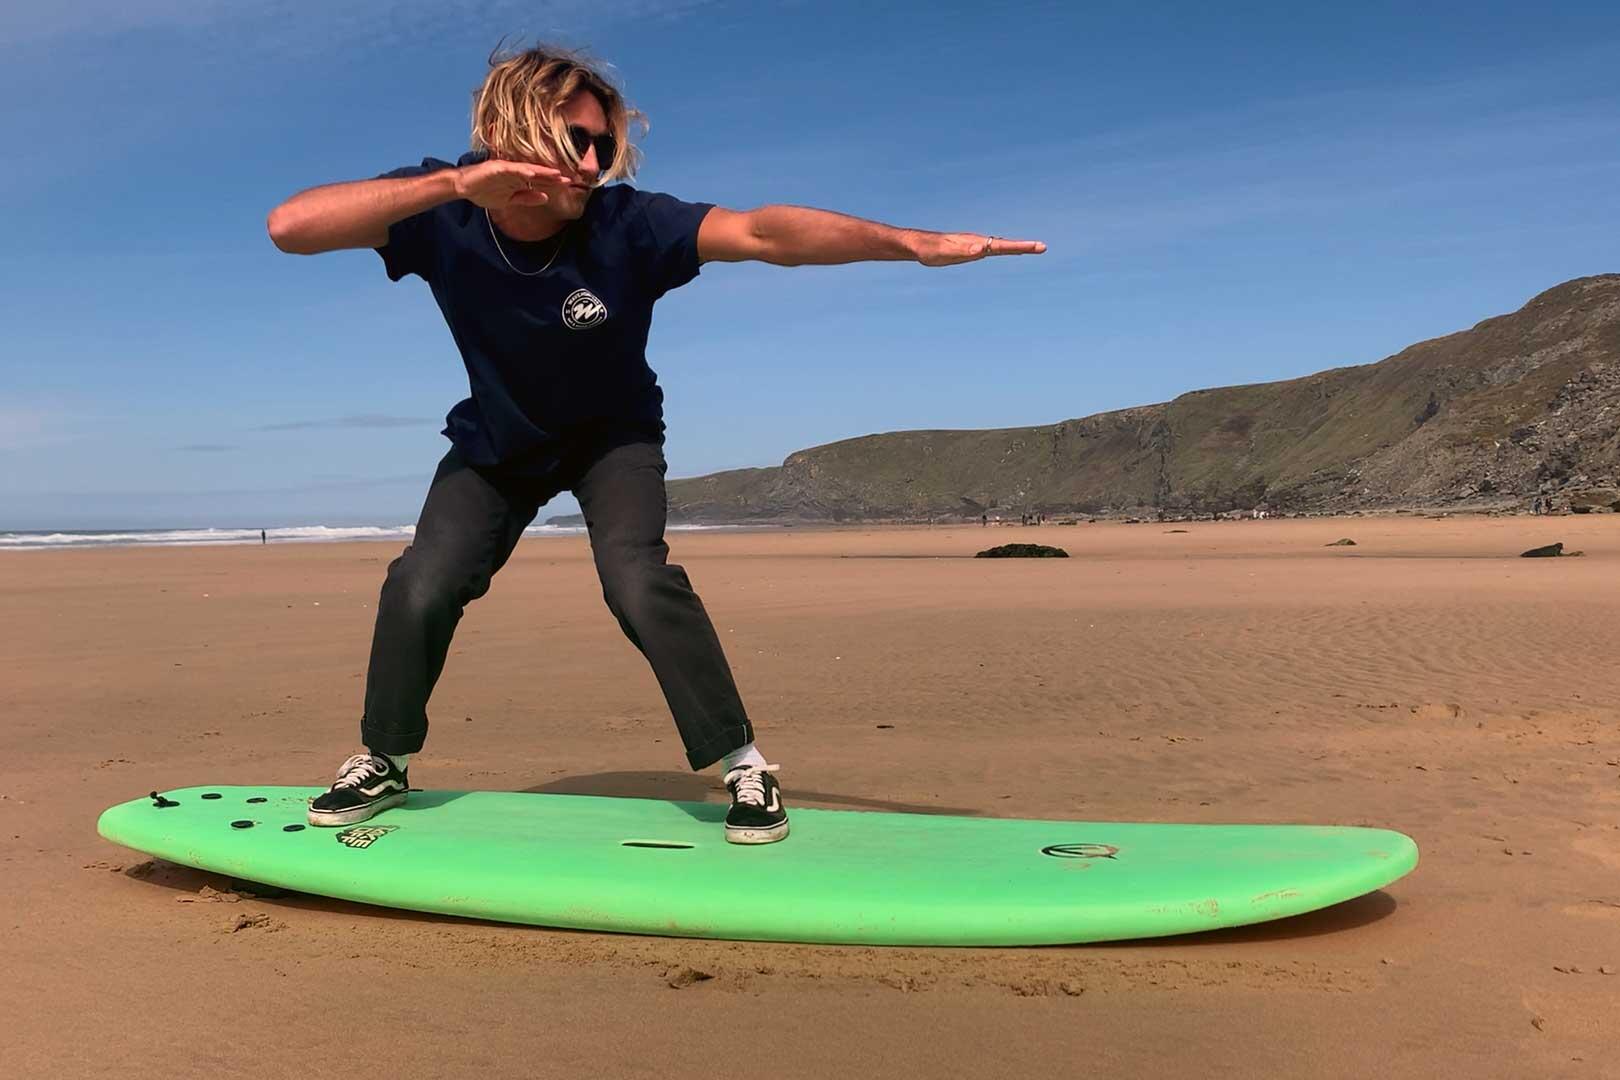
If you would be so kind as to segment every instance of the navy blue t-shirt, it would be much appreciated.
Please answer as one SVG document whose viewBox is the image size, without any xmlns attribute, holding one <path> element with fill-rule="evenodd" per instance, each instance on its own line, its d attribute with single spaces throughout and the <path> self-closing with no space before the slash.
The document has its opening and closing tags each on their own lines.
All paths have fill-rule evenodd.
<svg viewBox="0 0 1620 1080">
<path fill-rule="evenodd" d="M 585 441 L 630 437 L 662 439 L 662 391 L 644 356 L 654 301 L 698 275 L 697 229 L 712 204 L 692 203 L 618 184 L 593 190 L 582 218 L 568 225 L 559 250 L 556 237 L 530 244 L 499 233 L 499 250 L 485 211 L 467 200 L 452 200 L 391 225 L 387 243 L 377 249 L 392 280 L 415 273 L 429 283 L 469 374 L 470 396 L 450 409 L 444 431 L 469 462 L 527 473 L 550 472 L 563 452 Z M 422 164 L 385 173 L 386 178 L 408 177 L 454 167 L 446 161 L 426 157 Z M 543 273 L 529 277 L 512 271 L 506 260 L 527 274 L 542 269 L 555 250 L 556 258 Z M 464 154 L 456 165 L 476 164 L 485 154 Z"/>
</svg>

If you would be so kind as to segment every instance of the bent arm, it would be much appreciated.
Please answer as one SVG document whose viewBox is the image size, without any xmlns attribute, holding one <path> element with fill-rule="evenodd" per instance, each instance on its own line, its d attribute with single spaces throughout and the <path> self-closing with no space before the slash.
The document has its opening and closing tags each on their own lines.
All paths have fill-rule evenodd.
<svg viewBox="0 0 1620 1080">
<path fill-rule="evenodd" d="M 390 179 L 375 179 L 325 185 L 303 191 L 274 208 L 267 217 L 267 230 L 278 249 L 293 254 L 316 254 L 340 249 L 381 247 L 387 243 L 390 225 L 457 197 L 458 170 L 444 169 L 418 176 Z"/>
</svg>

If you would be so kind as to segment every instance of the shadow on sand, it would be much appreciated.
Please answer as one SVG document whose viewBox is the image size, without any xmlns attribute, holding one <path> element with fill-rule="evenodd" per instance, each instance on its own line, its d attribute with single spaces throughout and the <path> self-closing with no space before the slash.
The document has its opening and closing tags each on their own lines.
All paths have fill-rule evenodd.
<svg viewBox="0 0 1620 1080">
<path fill-rule="evenodd" d="M 1292 941 L 1351 930 L 1376 922 L 1396 912 L 1398 905 L 1394 898 L 1381 890 L 1317 911 L 1254 925 L 1163 937 L 1068 945 L 1029 946 L 1044 951 L 1059 949 L 1141 949 L 1166 950 L 1228 944 L 1257 944 Z M 517 930 L 519 925 L 488 920 L 376 906 L 316 895 L 270 889 L 224 875 L 152 859 L 126 869 L 123 874 L 144 884 L 166 888 L 178 894 L 198 893 L 206 886 L 218 890 L 252 894 L 256 901 L 288 908 L 361 918 L 456 926 L 478 925 Z M 564 928 L 532 927 L 546 932 L 574 934 L 613 933 Z M 871 949 L 869 945 L 817 945 L 829 949 Z M 926 948 L 917 946 L 896 946 L 905 949 Z"/>
<path fill-rule="evenodd" d="M 627 771 L 577 775 L 560 778 L 539 786 L 523 789 L 529 793 L 601 796 L 686 802 L 725 802 L 724 790 L 716 779 L 699 774 L 669 771 Z M 979 809 L 905 803 L 792 788 L 783 792 L 793 807 L 861 810 L 939 815 L 982 816 Z"/>
<path fill-rule="evenodd" d="M 1342 932 L 1374 923 L 1394 913 L 1398 907 L 1396 900 L 1383 890 L 1376 891 L 1321 909 L 1282 919 L 1242 926 L 1167 937 L 1136 939 L 1094 944 L 1093 948 L 1161 948 L 1289 941 Z"/>
</svg>

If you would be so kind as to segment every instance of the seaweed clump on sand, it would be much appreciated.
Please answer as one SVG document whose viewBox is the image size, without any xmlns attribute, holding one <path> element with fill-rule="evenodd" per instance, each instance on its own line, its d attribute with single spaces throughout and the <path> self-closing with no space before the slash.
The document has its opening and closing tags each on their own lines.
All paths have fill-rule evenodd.
<svg viewBox="0 0 1620 1080">
<path fill-rule="evenodd" d="M 1028 543 L 1009 543 L 978 552 L 975 558 L 1068 558 L 1068 553 L 1063 549 L 1044 545 Z"/>
</svg>

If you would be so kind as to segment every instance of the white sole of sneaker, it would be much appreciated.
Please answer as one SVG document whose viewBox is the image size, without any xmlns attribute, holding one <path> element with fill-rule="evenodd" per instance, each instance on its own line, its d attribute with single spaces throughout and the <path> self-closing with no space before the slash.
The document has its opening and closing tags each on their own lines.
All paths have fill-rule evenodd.
<svg viewBox="0 0 1620 1080">
<path fill-rule="evenodd" d="M 332 827 L 353 824 L 364 821 L 388 809 L 406 802 L 406 792 L 400 792 L 382 798 L 363 806 L 343 811 L 319 811 L 311 807 L 306 811 L 309 824 L 319 827 Z"/>
<path fill-rule="evenodd" d="M 785 819 L 777 825 L 767 828 L 749 828 L 726 826 L 726 838 L 729 843 L 755 845 L 773 843 L 786 837 L 789 832 L 789 821 Z"/>
</svg>

